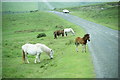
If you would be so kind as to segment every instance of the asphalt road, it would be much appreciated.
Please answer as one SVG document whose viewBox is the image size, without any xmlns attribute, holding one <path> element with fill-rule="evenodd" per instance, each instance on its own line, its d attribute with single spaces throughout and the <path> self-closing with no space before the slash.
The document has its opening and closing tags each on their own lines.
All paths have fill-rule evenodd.
<svg viewBox="0 0 120 80">
<path fill-rule="evenodd" d="M 96 76 L 96 78 L 118 78 L 118 38 L 120 38 L 118 35 L 118 31 L 117 30 L 113 30 L 104 26 L 88 21 L 83 19 L 76 16 L 71 15 L 60 12 L 52 11 L 48 11 L 51 12 L 61 17 L 70 22 L 80 26 L 80 27 L 84 28 L 85 31 L 90 34 L 91 40 L 92 41 L 88 42 L 89 51 L 90 51 L 92 57 L 95 70 Z"/>
</svg>

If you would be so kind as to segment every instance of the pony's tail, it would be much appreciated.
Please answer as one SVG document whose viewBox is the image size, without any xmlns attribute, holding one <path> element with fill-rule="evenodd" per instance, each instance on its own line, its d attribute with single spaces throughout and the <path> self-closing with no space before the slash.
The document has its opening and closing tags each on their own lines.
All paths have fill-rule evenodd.
<svg viewBox="0 0 120 80">
<path fill-rule="evenodd" d="M 22 50 L 23 55 L 22 56 L 24 63 L 25 61 L 25 52 Z"/>
</svg>

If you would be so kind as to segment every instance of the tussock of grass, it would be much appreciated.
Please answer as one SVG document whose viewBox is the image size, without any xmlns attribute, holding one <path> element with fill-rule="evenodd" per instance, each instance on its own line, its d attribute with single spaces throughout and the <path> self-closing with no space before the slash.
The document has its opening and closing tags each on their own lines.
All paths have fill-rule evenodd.
<svg viewBox="0 0 120 80">
<path fill-rule="evenodd" d="M 87 48 L 87 53 L 82 53 L 81 51 L 81 47 L 80 45 L 79 50 L 78 54 L 75 50 L 74 39 L 78 36 L 83 36 L 85 33 L 83 29 L 82 29 L 78 26 L 68 22 L 63 19 L 59 17 L 54 14 L 45 12 L 37 12 L 35 13 L 16 14 L 12 15 L 3 15 L 3 55 L 2 53 L 3 61 L 3 73 L 2 77 L 5 78 L 91 78 L 95 77 L 94 69 L 88 49 Z M 54 59 L 50 60 L 46 53 L 42 53 L 41 56 L 41 62 L 36 64 L 34 64 L 34 62 L 35 56 L 32 56 L 28 55 L 28 58 L 30 62 L 30 64 L 23 64 L 22 57 L 22 55 L 21 46 L 26 43 L 42 43 L 46 45 L 54 50 Z M 53 32 L 59 28 L 60 27 L 56 28 L 56 25 L 61 26 L 61 24 L 64 28 L 69 27 L 73 28 L 73 29 L 76 33 L 76 35 L 74 36 L 70 34 L 69 33 L 67 37 L 58 37 L 58 39 L 54 39 L 54 37 Z M 44 33 L 48 36 L 40 38 L 36 38 L 37 34 L 39 34 L 40 33 Z M 11 20 L 11 19 L 15 19 L 16 20 Z M 18 31 L 16 34 L 15 31 Z"/>
</svg>

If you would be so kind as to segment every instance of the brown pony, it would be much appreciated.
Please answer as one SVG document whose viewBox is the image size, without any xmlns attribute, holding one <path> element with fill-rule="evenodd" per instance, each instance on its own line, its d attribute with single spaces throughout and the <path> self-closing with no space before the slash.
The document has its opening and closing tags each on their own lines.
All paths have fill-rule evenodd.
<svg viewBox="0 0 120 80">
<path fill-rule="evenodd" d="M 83 47 L 85 52 L 86 52 L 86 46 L 87 40 L 90 41 L 90 35 L 89 34 L 85 34 L 83 38 L 79 37 L 78 36 L 75 40 L 76 50 L 78 53 L 78 45 L 81 44 L 82 44 Z M 83 48 L 82 51 L 83 53 Z"/>
<path fill-rule="evenodd" d="M 62 30 L 58 30 L 54 32 L 54 39 L 57 39 L 57 36 L 60 36 L 62 34 L 63 37 L 64 35 L 64 29 Z"/>
</svg>

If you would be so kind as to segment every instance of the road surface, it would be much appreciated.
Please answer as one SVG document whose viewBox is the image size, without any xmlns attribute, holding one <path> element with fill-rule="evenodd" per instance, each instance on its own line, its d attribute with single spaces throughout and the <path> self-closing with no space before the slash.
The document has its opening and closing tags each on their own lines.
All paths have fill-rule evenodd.
<svg viewBox="0 0 120 80">
<path fill-rule="evenodd" d="M 118 35 L 118 31 L 117 30 L 113 30 L 104 26 L 88 21 L 83 19 L 76 16 L 71 15 L 60 12 L 54 11 L 48 11 L 51 12 L 61 17 L 70 22 L 80 26 L 80 27 L 84 28 L 86 32 L 90 34 L 91 40 L 88 44 L 89 50 L 91 54 L 93 59 L 93 63 L 95 68 L 96 78 L 118 78 L 118 38 L 120 38 Z"/>
</svg>

